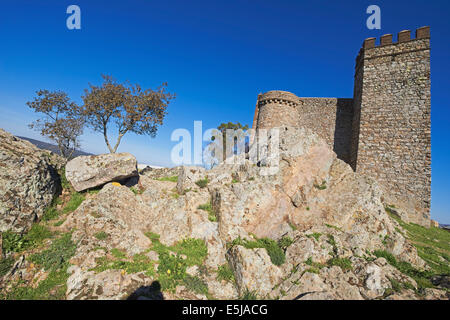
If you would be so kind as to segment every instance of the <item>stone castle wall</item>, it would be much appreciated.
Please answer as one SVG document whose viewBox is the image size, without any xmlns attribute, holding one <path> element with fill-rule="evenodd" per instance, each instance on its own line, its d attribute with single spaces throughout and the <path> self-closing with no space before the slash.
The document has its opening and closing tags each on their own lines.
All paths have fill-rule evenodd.
<svg viewBox="0 0 450 320">
<path fill-rule="evenodd" d="M 303 126 L 311 129 L 328 143 L 330 147 L 335 151 L 339 158 L 347 162 L 349 159 L 353 109 L 353 100 L 346 98 L 300 98 L 291 93 L 283 91 L 270 91 L 266 93 L 259 95 L 253 123 L 253 127 L 264 129 L 286 125 L 296 127 Z"/>
<path fill-rule="evenodd" d="M 403 207 L 408 214 L 404 219 L 424 225 L 429 225 L 429 215 L 431 191 L 430 73 L 430 33 L 429 26 L 416 30 L 416 39 L 410 39 L 410 31 L 403 31 L 398 34 L 398 42 L 392 43 L 392 35 L 381 36 L 380 45 L 375 45 L 375 38 L 366 39 L 356 61 L 353 98 L 300 98 L 291 93 L 283 91 L 271 91 L 259 95 L 252 128 L 270 128 L 284 125 L 293 126 L 304 126 L 313 130 L 329 144 L 340 158 L 350 164 L 354 170 L 375 178 L 387 192 L 385 202 Z"/>
<path fill-rule="evenodd" d="M 422 220 L 429 220 L 431 185 L 431 172 L 430 83 L 430 49 L 429 28 L 421 28 L 416 31 L 416 39 L 411 40 L 409 31 L 400 32 L 396 43 L 392 43 L 392 35 L 386 35 L 381 38 L 380 45 L 376 46 L 374 37 L 366 40 L 358 58 L 356 73 L 362 74 L 357 80 L 362 91 L 360 100 L 355 103 L 356 112 L 360 112 L 356 167 L 356 171 L 376 178 L 387 190 L 386 195 L 392 203 L 408 208 L 408 212 L 417 212 L 407 219 L 420 224 Z"/>
<path fill-rule="evenodd" d="M 348 162 L 350 150 L 350 143 L 352 124 L 352 114 L 353 100 L 341 98 L 300 98 L 300 103 L 298 109 L 298 125 L 310 128 L 327 142 L 341 160 Z"/>
</svg>

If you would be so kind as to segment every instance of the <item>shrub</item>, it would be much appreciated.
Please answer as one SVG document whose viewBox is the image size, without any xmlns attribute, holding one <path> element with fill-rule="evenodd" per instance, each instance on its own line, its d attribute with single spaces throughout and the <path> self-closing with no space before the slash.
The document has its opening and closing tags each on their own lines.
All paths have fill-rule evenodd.
<svg viewBox="0 0 450 320">
<path fill-rule="evenodd" d="M 106 232 L 102 231 L 98 232 L 94 235 L 98 240 L 106 240 L 108 238 L 108 234 Z"/>
<path fill-rule="evenodd" d="M 209 182 L 207 178 L 203 179 L 201 179 L 195 182 L 195 184 L 201 188 L 205 188 L 207 186 L 208 182 Z"/>
<path fill-rule="evenodd" d="M 21 235 L 20 234 L 9 231 L 2 233 L 3 242 L 2 246 L 5 253 L 14 252 L 18 252 L 22 251 L 25 247 L 25 241 Z"/>
<path fill-rule="evenodd" d="M 351 261 L 347 258 L 344 258 L 334 257 L 329 260 L 328 260 L 327 264 L 330 266 L 338 266 L 344 271 L 353 269 Z"/>
</svg>

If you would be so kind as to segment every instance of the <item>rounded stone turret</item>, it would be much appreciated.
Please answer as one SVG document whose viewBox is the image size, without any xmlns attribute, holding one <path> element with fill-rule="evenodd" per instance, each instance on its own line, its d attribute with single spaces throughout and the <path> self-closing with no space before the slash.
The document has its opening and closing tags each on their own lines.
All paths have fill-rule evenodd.
<svg viewBox="0 0 450 320">
<path fill-rule="evenodd" d="M 290 126 L 294 127 L 298 126 L 297 108 L 300 102 L 299 97 L 292 93 L 285 91 L 280 91 L 274 90 L 259 95 L 257 103 L 258 114 L 256 120 L 256 128 L 262 129 L 263 128 L 270 128 L 282 126 Z"/>
</svg>

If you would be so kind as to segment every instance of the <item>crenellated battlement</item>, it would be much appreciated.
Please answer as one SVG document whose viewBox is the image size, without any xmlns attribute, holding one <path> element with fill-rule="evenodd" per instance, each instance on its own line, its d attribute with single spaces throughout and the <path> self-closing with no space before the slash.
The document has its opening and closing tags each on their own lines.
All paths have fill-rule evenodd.
<svg viewBox="0 0 450 320">
<path fill-rule="evenodd" d="M 396 43 L 392 34 L 386 34 L 378 38 L 367 38 L 363 43 L 356 60 L 353 98 L 299 98 L 295 94 L 284 91 L 270 91 L 258 96 L 252 128 L 267 128 L 283 126 L 308 127 L 325 140 L 336 153 L 339 158 L 350 164 L 353 169 L 377 180 L 385 191 L 385 202 L 405 209 L 407 216 L 401 217 L 408 221 L 428 226 L 431 194 L 431 130 L 430 103 L 431 99 L 430 66 L 430 27 L 420 27 L 415 32 L 415 38 L 411 39 L 411 30 L 398 31 Z"/>
<path fill-rule="evenodd" d="M 388 56 L 389 55 L 393 56 L 401 54 L 406 54 L 412 51 L 423 50 L 429 49 L 430 29 L 429 25 L 416 29 L 414 39 L 411 38 L 411 30 L 404 30 L 397 33 L 397 41 L 395 42 L 392 34 L 388 34 L 382 35 L 379 39 L 379 43 L 377 38 L 373 37 L 365 39 L 357 56 L 355 66 L 355 72 L 357 72 L 363 63 L 363 59 L 372 59 L 376 57 Z"/>
<path fill-rule="evenodd" d="M 416 40 L 422 39 L 426 39 L 430 38 L 430 26 L 425 26 L 417 29 L 415 35 L 415 39 L 411 39 L 411 30 L 405 30 L 398 32 L 397 37 L 397 42 L 393 42 L 393 34 L 386 34 L 380 37 L 379 45 L 376 44 L 376 38 L 372 37 L 364 40 L 362 48 L 365 49 L 370 49 L 383 46 L 403 43 Z"/>
<path fill-rule="evenodd" d="M 261 106 L 265 104 L 271 103 L 275 103 L 284 104 L 290 106 L 297 106 L 300 102 L 298 97 L 296 95 L 286 91 L 272 90 L 274 91 L 269 91 L 263 94 L 259 95 L 258 100 L 258 105 Z"/>
</svg>

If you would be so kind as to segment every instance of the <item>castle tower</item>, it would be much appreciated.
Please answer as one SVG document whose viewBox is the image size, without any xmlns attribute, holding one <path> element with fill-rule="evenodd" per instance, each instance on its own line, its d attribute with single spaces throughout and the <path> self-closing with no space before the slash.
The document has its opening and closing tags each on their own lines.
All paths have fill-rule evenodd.
<svg viewBox="0 0 450 320">
<path fill-rule="evenodd" d="M 253 128 L 264 129 L 282 126 L 290 126 L 294 127 L 298 126 L 297 107 L 299 103 L 299 98 L 295 95 L 289 92 L 283 91 L 269 91 L 258 96 L 254 119 Z"/>
<path fill-rule="evenodd" d="M 431 132 L 430 109 L 430 27 L 417 28 L 415 39 L 411 39 L 410 30 L 398 32 L 398 41 L 394 43 L 391 34 L 383 35 L 378 46 L 374 37 L 365 40 L 356 61 L 355 76 L 353 117 L 350 159 L 349 164 L 357 171 L 377 179 L 387 192 L 385 201 L 407 209 L 411 216 L 405 217 L 407 220 L 422 224 L 429 225 L 429 215 L 431 191 Z"/>
</svg>

